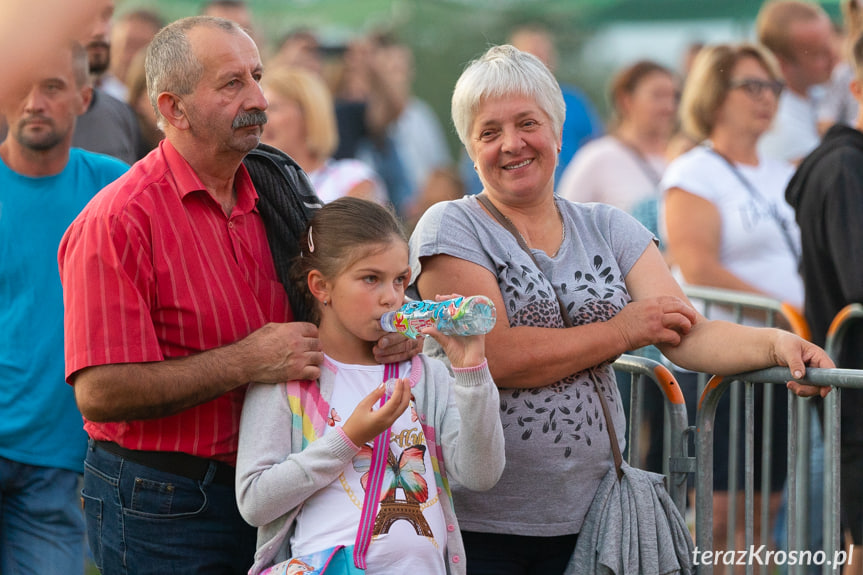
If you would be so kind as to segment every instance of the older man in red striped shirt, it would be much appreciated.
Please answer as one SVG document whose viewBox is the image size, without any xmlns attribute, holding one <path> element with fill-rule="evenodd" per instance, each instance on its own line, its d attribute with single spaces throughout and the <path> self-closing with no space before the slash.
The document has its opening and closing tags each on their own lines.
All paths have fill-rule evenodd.
<svg viewBox="0 0 863 575">
<path fill-rule="evenodd" d="M 60 246 L 59 261 L 64 289 L 67 381 L 72 384 L 91 440 L 87 455 L 83 496 L 92 553 L 101 573 L 245 573 L 252 562 L 256 533 L 238 515 L 234 494 L 234 472 L 240 411 L 246 383 L 318 378 L 322 355 L 315 325 L 293 321 L 286 291 L 278 279 L 257 203 L 258 196 L 242 160 L 259 142 L 267 106 L 259 85 L 263 67 L 253 40 L 233 22 L 207 16 L 179 20 L 160 31 L 147 51 L 147 90 L 167 139 L 123 177 L 100 192 L 69 228 Z"/>
</svg>

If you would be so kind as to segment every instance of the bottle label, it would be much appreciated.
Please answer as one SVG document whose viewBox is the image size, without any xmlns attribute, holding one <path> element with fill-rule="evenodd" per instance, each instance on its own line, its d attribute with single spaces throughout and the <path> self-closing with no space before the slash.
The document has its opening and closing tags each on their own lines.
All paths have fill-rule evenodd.
<svg viewBox="0 0 863 575">
<path fill-rule="evenodd" d="M 436 325 L 439 319 L 445 316 L 454 317 L 465 297 L 460 296 L 443 302 L 436 302 L 425 300 L 408 302 L 395 314 L 394 325 L 398 331 L 411 338 L 415 338 L 424 327 Z"/>
</svg>

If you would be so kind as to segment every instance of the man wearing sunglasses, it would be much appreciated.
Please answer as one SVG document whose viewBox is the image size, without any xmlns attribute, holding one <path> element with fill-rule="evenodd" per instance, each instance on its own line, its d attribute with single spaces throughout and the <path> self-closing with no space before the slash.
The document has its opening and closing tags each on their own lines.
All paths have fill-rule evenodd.
<svg viewBox="0 0 863 575">
<path fill-rule="evenodd" d="M 820 6 L 811 2 L 799 0 L 775 0 L 765 4 L 759 13 L 756 23 L 758 40 L 776 56 L 787 88 L 780 96 L 777 113 L 771 128 L 762 138 L 759 144 L 759 152 L 766 156 L 797 163 L 818 145 L 820 138 L 817 128 L 816 97 L 812 88 L 828 81 L 837 60 L 833 43 L 833 31 L 830 19 Z"/>
</svg>

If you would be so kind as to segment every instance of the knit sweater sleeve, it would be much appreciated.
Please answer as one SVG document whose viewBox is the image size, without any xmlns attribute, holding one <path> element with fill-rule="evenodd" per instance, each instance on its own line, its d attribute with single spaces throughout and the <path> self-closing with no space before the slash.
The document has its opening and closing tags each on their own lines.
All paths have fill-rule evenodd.
<svg viewBox="0 0 863 575">
<path fill-rule="evenodd" d="M 474 369 L 455 370 L 455 379 L 449 372 L 445 364 L 432 358 L 423 357 L 424 367 L 427 371 L 428 385 L 434 385 L 436 392 L 435 418 L 439 445 L 442 449 L 448 475 L 466 488 L 479 491 L 488 490 L 496 484 L 502 474 L 505 460 L 503 431 L 499 415 L 500 401 L 497 389 L 486 364 Z"/>
<path fill-rule="evenodd" d="M 240 425 L 236 488 L 239 510 L 244 519 L 253 526 L 262 526 L 297 510 L 300 505 L 314 493 L 334 481 L 359 450 L 342 433 L 327 433 L 323 437 L 313 441 L 304 449 L 298 449 L 296 443 L 297 431 L 293 427 L 302 425 L 301 417 L 295 417 L 290 408 L 285 385 L 251 384 L 245 398 Z"/>
</svg>

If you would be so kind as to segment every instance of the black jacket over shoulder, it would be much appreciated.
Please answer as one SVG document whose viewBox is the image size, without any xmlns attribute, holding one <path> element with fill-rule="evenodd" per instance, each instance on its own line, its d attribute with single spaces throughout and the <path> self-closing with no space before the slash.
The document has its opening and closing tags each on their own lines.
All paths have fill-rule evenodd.
<svg viewBox="0 0 863 575">
<path fill-rule="evenodd" d="M 838 125 L 833 127 L 825 134 L 822 144 L 804 159 L 786 190 L 786 199 L 794 209 L 801 232 L 802 248 L 802 275 L 805 287 L 805 317 L 812 331 L 813 342 L 823 346 L 829 326 L 836 314 L 848 303 L 863 302 L 863 258 L 859 255 L 863 249 L 863 133 L 855 129 Z M 851 330 L 838 362 L 840 367 L 857 368 L 863 366 L 863 326 Z"/>
<path fill-rule="evenodd" d="M 322 204 L 316 195 L 307 175 L 293 159 L 276 147 L 260 144 L 247 155 L 243 162 L 249 173 L 259 197 L 258 208 L 264 223 L 277 274 L 287 292 L 295 321 L 308 321 L 309 315 L 305 299 L 291 280 L 290 271 L 295 259 L 300 253 L 300 242 L 306 226 L 314 213 Z"/>
</svg>

